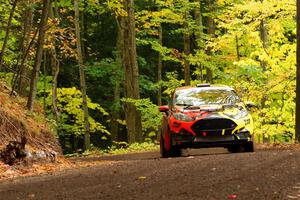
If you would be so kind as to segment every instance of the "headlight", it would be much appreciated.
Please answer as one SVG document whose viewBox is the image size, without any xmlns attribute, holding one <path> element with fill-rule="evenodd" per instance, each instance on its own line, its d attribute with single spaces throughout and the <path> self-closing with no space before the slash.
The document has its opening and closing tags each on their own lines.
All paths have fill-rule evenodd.
<svg viewBox="0 0 300 200">
<path fill-rule="evenodd" d="M 173 115 L 176 120 L 178 120 L 186 122 L 190 122 L 194 120 L 193 118 L 189 117 L 186 115 L 182 113 L 176 113 Z"/>
</svg>

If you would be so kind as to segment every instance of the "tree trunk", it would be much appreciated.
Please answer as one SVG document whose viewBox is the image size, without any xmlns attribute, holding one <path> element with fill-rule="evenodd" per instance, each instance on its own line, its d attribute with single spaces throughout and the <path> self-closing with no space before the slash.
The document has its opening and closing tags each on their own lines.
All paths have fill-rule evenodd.
<svg viewBox="0 0 300 200">
<path fill-rule="evenodd" d="M 159 85 L 162 79 L 162 57 L 161 53 L 159 53 L 158 58 L 158 64 L 157 79 L 157 83 L 159 83 Z M 159 86 L 157 96 L 157 102 L 158 106 L 161 106 L 162 104 L 162 90 L 160 84 Z M 163 34 L 162 36 L 162 26 L 160 23 L 159 30 L 159 43 L 162 47 Z"/>
<path fill-rule="evenodd" d="M 263 50 L 266 51 L 268 47 L 268 34 L 266 26 L 266 20 L 264 19 L 262 19 L 260 23 L 260 38 L 263 46 Z M 269 97 L 265 94 L 263 94 L 261 101 L 261 107 L 264 108 L 267 106 L 265 104 L 268 98 Z M 264 60 L 260 60 L 260 64 L 263 71 L 264 72 L 266 72 L 268 62 Z M 264 80 L 266 86 L 267 83 L 267 80 Z M 263 0 L 261 0 L 261 3 L 263 3 Z"/>
<path fill-rule="evenodd" d="M 30 49 L 37 34 L 37 31 L 36 31 L 32 40 L 33 41 L 30 41 L 31 37 L 32 26 L 33 16 L 33 8 L 31 0 L 26 0 L 28 1 L 23 2 L 26 8 L 25 9 L 22 16 L 23 20 L 23 33 L 22 38 L 20 43 L 21 55 L 16 64 L 17 71 L 14 75 L 13 79 L 12 80 L 12 87 L 11 96 L 17 88 L 17 90 L 18 94 L 22 96 L 26 96 L 26 89 L 29 84 L 30 80 L 31 79 L 27 77 L 29 73 L 29 69 L 24 67 L 26 67 L 26 63 L 29 52 Z M 20 62 L 21 60 L 20 65 L 19 64 L 19 60 Z"/>
<path fill-rule="evenodd" d="M 5 37 L 3 43 L 2 48 L 0 54 L 0 70 L 2 69 L 3 59 L 6 48 L 6 47 L 8 40 L 11 27 L 13 17 L 16 7 L 18 0 L 14 0 L 11 11 L 10 12 L 10 13 L 6 29 Z"/>
<path fill-rule="evenodd" d="M 116 120 L 120 119 L 120 112 L 119 107 L 115 107 L 113 111 L 112 112 L 111 132 L 111 140 L 114 141 L 118 141 L 119 126 L 119 122 Z M 120 104 L 120 80 L 116 80 L 119 78 L 117 77 L 116 79 L 114 91 L 114 103 L 118 105 Z M 118 76 L 117 74 L 116 76 Z"/>
<path fill-rule="evenodd" d="M 27 77 L 29 73 L 29 69 L 26 62 L 31 45 L 30 44 L 32 27 L 33 19 L 33 11 L 32 4 L 31 0 L 26 1 L 28 4 L 24 14 L 24 40 L 22 50 L 22 60 L 20 66 L 18 67 L 19 73 L 16 77 L 15 84 L 17 84 L 17 91 L 21 96 L 25 96 L 26 94 L 26 88 L 28 87 L 29 83 L 28 79 L 25 77 Z"/>
<path fill-rule="evenodd" d="M 83 1 L 84 5 L 84 10 L 81 14 L 81 25 L 80 23 L 81 31 L 81 41 L 82 49 L 83 61 L 87 60 L 88 57 L 87 40 L 86 40 L 88 36 L 87 33 L 87 28 L 88 30 L 86 16 L 87 16 L 85 12 L 85 10 L 87 6 L 86 1 Z"/>
<path fill-rule="evenodd" d="M 56 121 L 59 122 L 60 120 L 60 114 L 57 107 L 57 80 L 59 73 L 59 61 L 57 59 L 56 52 L 53 50 L 51 53 L 51 57 L 52 75 L 52 108 L 53 112 L 55 115 Z"/>
<path fill-rule="evenodd" d="M 80 84 L 82 95 L 83 102 L 84 120 L 85 127 L 84 144 L 84 149 L 86 150 L 90 149 L 90 135 L 89 116 L 87 103 L 86 86 L 85 75 L 83 61 L 82 50 L 81 43 L 79 14 L 79 10 L 78 1 L 76 0 L 74 0 L 75 18 L 74 22 L 75 24 L 76 39 L 77 49 L 77 56 L 79 67 L 80 80 Z"/>
<path fill-rule="evenodd" d="M 266 50 L 268 47 L 268 35 L 266 27 L 266 23 L 264 19 L 262 19 L 260 25 L 260 38 L 263 45 L 263 49 Z M 265 60 L 261 60 L 260 63 L 263 70 L 263 72 L 265 72 L 267 67 L 267 62 Z"/>
<path fill-rule="evenodd" d="M 119 108 L 120 102 L 120 90 L 121 78 L 119 74 L 119 71 L 121 66 L 119 66 L 116 70 L 115 74 L 115 78 L 114 97 L 114 102 L 117 106 L 113 108 L 112 113 L 111 132 L 111 140 L 114 141 L 118 141 L 119 137 L 118 138 L 119 130 L 119 122 L 116 120 L 120 119 L 120 106 Z M 121 62 L 121 50 L 122 52 L 121 36 L 120 27 L 118 27 L 117 44 L 116 43 L 117 49 L 117 60 Z M 117 21 L 118 24 L 118 19 L 116 19 Z"/>
<path fill-rule="evenodd" d="M 201 0 L 194 0 L 199 3 L 199 6 L 195 8 L 194 14 L 195 18 L 196 30 L 195 35 L 196 41 L 196 45 L 197 49 L 201 49 L 203 46 L 203 20 L 201 10 Z"/>
<path fill-rule="evenodd" d="M 199 6 L 195 8 L 194 15 L 196 27 L 195 31 L 196 47 L 198 50 L 202 49 L 204 44 L 203 27 L 203 20 L 201 10 L 201 0 L 196 0 L 194 1 L 199 3 Z M 200 64 L 196 66 L 198 68 L 200 72 L 197 78 L 197 79 L 201 80 L 202 83 L 203 79 L 203 68 Z"/>
<path fill-rule="evenodd" d="M 29 69 L 26 67 L 26 63 L 28 56 L 30 50 L 34 42 L 38 31 L 35 31 L 35 32 L 30 42 L 29 42 L 30 38 L 30 34 L 28 37 L 29 37 L 28 40 L 29 44 L 28 45 L 22 56 L 22 58 L 19 68 L 18 66 L 18 71 L 12 86 L 12 94 L 16 88 L 17 86 L 18 88 L 18 93 L 24 96 L 25 96 L 27 86 L 31 79 L 27 77 L 29 73 Z"/>
<path fill-rule="evenodd" d="M 44 74 L 43 81 L 43 107 L 45 118 L 46 116 L 46 111 L 47 107 L 46 102 L 46 90 L 47 80 L 46 82 L 47 72 L 46 68 L 47 62 L 47 55 L 46 51 L 43 51 L 44 56 L 43 61 L 43 76 Z"/>
<path fill-rule="evenodd" d="M 215 25 L 214 18 L 211 16 L 210 15 L 207 19 L 208 27 L 208 35 L 212 38 L 216 37 L 215 36 Z M 210 68 L 206 68 L 206 80 L 210 83 L 214 82 L 213 81 L 212 76 L 213 78 L 213 74 L 211 69 Z M 208 7 L 211 15 L 214 11 L 211 0 L 208 1 Z M 207 50 L 207 54 L 210 55 L 211 55 L 211 48 L 208 48 Z"/>
<path fill-rule="evenodd" d="M 184 61 L 184 73 L 185 85 L 188 86 L 190 85 L 190 81 L 191 77 L 190 74 L 190 63 L 188 59 L 188 57 L 190 54 L 190 39 L 189 26 L 187 22 L 185 22 L 184 25 L 184 56 L 185 54 Z M 185 13 L 185 20 L 188 21 L 188 13 L 189 12 Z"/>
<path fill-rule="evenodd" d="M 296 143 L 300 143 L 300 0 L 297 0 L 297 61 L 296 80 L 296 112 L 295 129 L 295 139 Z"/>
<path fill-rule="evenodd" d="M 27 104 L 27 108 L 31 111 L 33 111 L 34 105 L 34 101 L 36 96 L 37 88 L 37 84 L 39 76 L 39 73 L 41 65 L 43 51 L 43 47 L 45 38 L 46 27 L 48 18 L 48 12 L 51 4 L 51 0 L 43 0 L 43 5 L 42 16 L 41 21 L 39 27 L 39 34 L 37 44 L 36 56 L 35 58 L 33 70 L 30 85 L 30 90 L 28 99 Z"/>
<path fill-rule="evenodd" d="M 239 43 L 239 39 L 237 34 L 236 36 L 236 48 L 237 60 L 240 61 L 240 56 Z"/>
<path fill-rule="evenodd" d="M 52 110 L 55 116 L 55 118 L 59 125 L 60 119 L 60 114 L 58 110 L 57 103 L 57 79 L 59 74 L 60 66 L 59 68 L 60 64 L 59 61 L 57 57 L 56 44 L 55 39 L 51 41 L 52 45 L 52 46 L 50 54 L 51 57 L 50 61 L 52 68 L 52 106 Z M 53 20 L 55 18 L 54 14 L 55 8 L 56 6 L 50 10 L 50 16 Z M 53 10 L 54 9 L 54 12 Z"/>
<path fill-rule="evenodd" d="M 122 62 L 125 74 L 125 97 L 133 99 L 140 99 L 139 86 L 139 74 L 137 61 L 136 44 L 135 24 L 134 11 L 134 0 L 123 0 L 124 8 L 127 12 L 128 16 L 121 17 L 121 21 L 120 25 L 121 27 L 122 49 Z M 134 104 L 126 102 L 125 105 L 125 115 L 127 127 L 128 142 L 131 143 L 138 142 L 142 142 L 143 138 L 142 137 L 142 129 L 140 112 L 139 112 Z"/>
</svg>

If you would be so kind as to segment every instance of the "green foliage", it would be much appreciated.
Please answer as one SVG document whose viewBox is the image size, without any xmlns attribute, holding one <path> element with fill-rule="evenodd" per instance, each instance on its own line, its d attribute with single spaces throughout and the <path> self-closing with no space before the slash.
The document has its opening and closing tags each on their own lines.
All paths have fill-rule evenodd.
<svg viewBox="0 0 300 200">
<path fill-rule="evenodd" d="M 80 154 L 78 153 L 67 154 L 64 156 L 68 157 L 87 156 L 106 155 L 116 155 L 130 153 L 134 153 L 152 151 L 156 151 L 159 149 L 159 145 L 156 144 L 151 142 L 135 143 L 134 143 L 130 145 L 128 143 L 124 142 L 119 142 L 112 145 L 112 146 L 106 149 L 102 149 L 92 146 L 91 149 L 84 152 Z"/>
<path fill-rule="evenodd" d="M 0 72 L 0 79 L 9 84 L 12 82 L 13 77 L 13 73 L 6 73 Z"/>
<path fill-rule="evenodd" d="M 66 135 L 64 136 L 71 135 L 80 136 L 84 134 L 84 115 L 82 109 L 82 96 L 80 91 L 74 87 L 72 88 L 58 88 L 57 93 L 57 105 L 61 118 L 60 123 L 58 126 L 59 130 L 59 134 Z M 101 123 L 97 121 L 92 117 L 89 117 L 90 129 L 90 133 L 101 133 L 100 137 L 102 140 L 106 140 L 108 135 L 110 135 L 105 126 Z M 88 97 L 88 107 L 90 111 L 93 111 L 94 115 L 108 116 L 108 114 L 99 104 L 93 103 Z M 51 108 L 52 102 L 51 91 L 47 98 L 47 104 L 49 108 Z"/>
<path fill-rule="evenodd" d="M 134 143 L 128 146 L 123 148 L 119 148 L 115 146 L 110 147 L 107 152 L 109 154 L 119 154 L 130 153 L 137 152 L 152 151 L 156 150 L 155 151 L 159 149 L 159 146 L 157 144 L 150 142 L 146 142 L 142 143 Z"/>
<path fill-rule="evenodd" d="M 18 39 L 17 35 L 12 33 L 12 30 L 8 38 L 6 49 L 4 53 L 5 56 L 3 58 L 6 65 L 4 66 L 9 66 L 15 64 L 18 57 L 20 53 L 18 51 Z M 0 28 L 1 26 L 0 33 L 0 47 L 1 49 L 3 44 L 6 31 L 6 29 L 8 20 L 12 6 L 10 1 L 6 0 L 2 0 L 1 2 L 0 11 L 1 20 L 0 21 Z M 13 15 L 11 27 L 16 27 L 20 26 L 21 22 L 19 21 L 22 8 L 17 6 Z"/>
<path fill-rule="evenodd" d="M 44 96 L 44 92 L 46 92 L 46 93 L 51 90 L 52 86 L 52 77 L 50 76 L 46 76 L 42 75 L 39 80 L 37 84 L 37 96 Z"/>
<path fill-rule="evenodd" d="M 110 84 L 115 84 L 115 82 L 120 80 L 123 75 L 123 71 L 120 66 L 122 65 L 118 59 L 106 58 L 104 59 L 103 59 L 99 62 L 95 62 L 87 65 L 86 71 L 87 75 L 94 77 L 98 79 L 105 78 L 109 78 L 109 81 L 112 83 Z"/>
<path fill-rule="evenodd" d="M 237 89 L 244 99 L 254 101 L 261 108 L 253 112 L 255 127 L 256 139 L 262 141 L 263 137 L 273 142 L 291 142 L 294 134 L 295 102 L 295 66 L 296 62 L 295 39 L 295 35 L 296 25 L 294 19 L 295 7 L 292 0 L 284 3 L 271 0 L 269 1 L 252 1 L 236 2 L 219 16 L 218 27 L 226 30 L 226 34 L 220 34 L 215 40 L 210 43 L 215 52 L 226 54 L 225 59 L 232 62 L 233 65 L 228 65 L 219 73 L 221 78 L 216 81 L 232 85 Z M 261 26 L 261 20 L 264 20 L 265 28 L 267 31 L 267 45 L 263 46 L 263 42 L 260 36 Z M 236 40 L 238 39 L 240 55 L 241 59 L 238 61 L 236 55 Z M 266 69 L 264 72 L 261 66 L 261 62 L 266 62 Z"/>
<path fill-rule="evenodd" d="M 154 139 L 156 139 L 157 134 L 157 130 L 159 126 L 161 123 L 162 115 L 159 111 L 156 105 L 151 102 L 150 99 L 134 99 L 124 98 L 123 97 L 122 102 L 134 104 L 141 113 L 142 123 L 142 129 L 145 136 Z"/>
<path fill-rule="evenodd" d="M 162 92 L 165 94 L 169 97 L 173 94 L 176 88 L 182 86 L 184 84 L 184 80 L 178 80 L 178 74 L 175 72 L 170 72 L 166 73 L 166 81 L 161 81 L 161 83 L 159 83 L 165 90 Z"/>
</svg>

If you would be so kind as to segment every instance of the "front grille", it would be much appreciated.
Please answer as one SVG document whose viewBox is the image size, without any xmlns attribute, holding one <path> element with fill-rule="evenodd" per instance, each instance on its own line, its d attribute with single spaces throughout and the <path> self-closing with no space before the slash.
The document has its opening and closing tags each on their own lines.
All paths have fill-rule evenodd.
<svg viewBox="0 0 300 200">
<path fill-rule="evenodd" d="M 225 136 L 226 135 L 231 135 L 233 130 L 236 128 L 237 124 L 233 121 L 229 119 L 219 118 L 212 118 L 208 119 L 204 119 L 197 121 L 194 125 L 193 123 L 192 129 L 197 135 L 198 136 L 217 136 L 222 135 L 223 132 Z M 223 131 L 224 129 L 224 133 Z"/>
</svg>

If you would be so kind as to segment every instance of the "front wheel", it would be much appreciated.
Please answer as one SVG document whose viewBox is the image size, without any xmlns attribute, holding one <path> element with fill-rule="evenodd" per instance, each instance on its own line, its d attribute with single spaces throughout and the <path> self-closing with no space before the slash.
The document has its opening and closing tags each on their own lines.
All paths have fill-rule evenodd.
<svg viewBox="0 0 300 200">
<path fill-rule="evenodd" d="M 228 147 L 227 148 L 230 153 L 234 153 L 247 152 L 254 152 L 254 150 L 255 150 L 253 141 L 249 141 L 249 142 L 242 144 L 236 145 L 232 145 Z"/>
<path fill-rule="evenodd" d="M 232 145 L 228 147 L 227 146 L 227 150 L 231 153 L 237 153 L 241 152 L 241 146 L 239 145 Z"/>
<path fill-rule="evenodd" d="M 180 148 L 173 146 L 171 142 L 171 138 L 169 134 L 170 133 L 165 133 L 165 139 L 162 134 L 160 140 L 160 150 L 161 156 L 162 158 L 175 157 L 180 157 L 182 153 Z"/>
<path fill-rule="evenodd" d="M 254 152 L 255 150 L 254 146 L 254 142 L 252 141 L 248 141 L 250 142 L 245 143 L 243 147 L 244 147 L 244 152 Z"/>
</svg>

